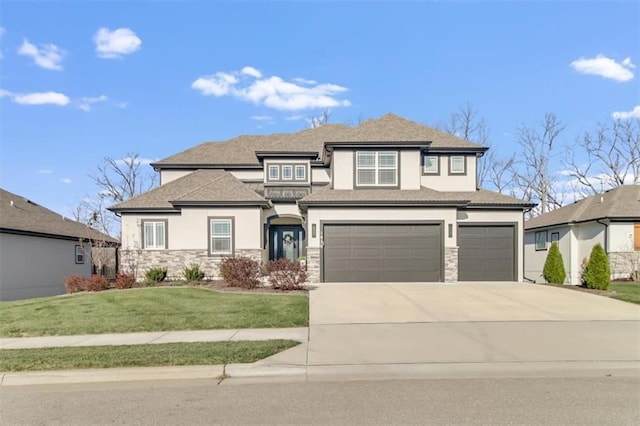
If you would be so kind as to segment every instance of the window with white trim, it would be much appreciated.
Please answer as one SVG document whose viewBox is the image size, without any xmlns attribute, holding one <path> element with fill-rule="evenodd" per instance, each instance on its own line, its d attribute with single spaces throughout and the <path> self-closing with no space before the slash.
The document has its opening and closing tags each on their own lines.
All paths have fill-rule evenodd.
<svg viewBox="0 0 640 426">
<path fill-rule="evenodd" d="M 269 165 L 268 169 L 269 177 L 270 180 L 279 180 L 279 166 L 277 165 Z"/>
<path fill-rule="evenodd" d="M 423 174 L 439 174 L 439 156 L 431 155 L 424 155 L 423 158 Z"/>
<path fill-rule="evenodd" d="M 296 165 L 295 168 L 295 180 L 302 180 L 302 181 L 306 180 L 306 167 L 303 165 Z"/>
<path fill-rule="evenodd" d="M 356 186 L 397 186 L 398 182 L 398 155 L 397 151 L 356 151 Z"/>
<path fill-rule="evenodd" d="M 143 221 L 143 248 L 148 249 L 166 249 L 166 221 Z"/>
<path fill-rule="evenodd" d="M 292 180 L 293 178 L 293 166 L 289 165 L 283 165 L 282 168 L 282 180 Z"/>
<path fill-rule="evenodd" d="M 75 263 L 78 264 L 84 264 L 84 250 L 82 246 L 80 245 L 76 245 L 75 248 Z"/>
<path fill-rule="evenodd" d="M 466 173 L 465 164 L 465 157 L 463 156 L 451 156 L 450 159 L 450 174 L 464 174 Z"/>
<path fill-rule="evenodd" d="M 210 221 L 210 255 L 233 255 L 233 226 L 232 219 L 228 218 L 212 218 Z"/>
</svg>

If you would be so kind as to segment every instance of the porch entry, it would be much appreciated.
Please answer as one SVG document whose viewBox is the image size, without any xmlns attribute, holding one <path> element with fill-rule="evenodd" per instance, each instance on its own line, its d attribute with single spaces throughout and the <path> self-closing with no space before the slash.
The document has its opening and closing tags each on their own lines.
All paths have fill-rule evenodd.
<svg viewBox="0 0 640 426">
<path fill-rule="evenodd" d="M 282 258 L 286 258 L 296 262 L 303 253 L 304 230 L 301 225 L 272 225 L 269 229 L 269 239 L 270 243 L 269 258 L 271 260 Z"/>
</svg>

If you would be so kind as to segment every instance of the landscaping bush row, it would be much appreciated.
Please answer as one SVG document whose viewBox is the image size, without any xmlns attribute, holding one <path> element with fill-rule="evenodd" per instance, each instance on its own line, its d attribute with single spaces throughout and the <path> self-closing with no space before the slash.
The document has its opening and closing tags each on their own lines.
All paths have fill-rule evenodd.
<svg viewBox="0 0 640 426">
<path fill-rule="evenodd" d="M 94 275 L 87 277 L 76 275 L 63 278 L 65 287 L 67 293 L 74 293 L 84 291 L 94 292 L 106 290 L 112 287 L 107 278 L 101 275 Z M 115 281 L 113 283 L 113 287 L 120 289 L 136 287 L 137 285 L 135 278 L 129 274 L 118 274 Z"/>
<path fill-rule="evenodd" d="M 581 278 L 582 285 L 590 289 L 607 290 L 610 284 L 610 267 L 608 257 L 602 245 L 598 243 L 593 247 L 588 260 L 584 260 L 582 265 Z M 543 276 L 546 281 L 550 283 L 562 284 L 565 280 L 566 274 L 562 256 L 559 250 L 557 242 L 553 242 L 548 253 L 543 270 Z"/>
</svg>

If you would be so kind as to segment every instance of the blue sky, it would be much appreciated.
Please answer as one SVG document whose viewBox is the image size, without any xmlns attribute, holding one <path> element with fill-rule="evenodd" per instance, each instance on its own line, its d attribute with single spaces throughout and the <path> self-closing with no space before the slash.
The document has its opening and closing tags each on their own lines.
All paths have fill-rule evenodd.
<svg viewBox="0 0 640 426">
<path fill-rule="evenodd" d="M 64 214 L 96 190 L 87 177 L 104 156 L 121 157 L 132 150 L 149 159 L 160 159 L 205 141 L 227 139 L 239 134 L 296 131 L 307 127 L 306 118 L 317 115 L 325 107 L 331 107 L 331 122 L 353 123 L 392 112 L 426 124 L 438 123 L 468 101 L 486 119 L 494 148 L 503 153 L 514 152 L 514 131 L 521 123 L 538 124 L 546 112 L 554 112 L 568 126 L 563 138 L 571 139 L 617 112 L 640 115 L 640 87 L 635 64 L 640 62 L 640 3 L 635 1 L 603 2 L 210 2 L 24 2 L 4 1 L 0 13 L 1 38 L 0 81 L 0 186 Z"/>
</svg>

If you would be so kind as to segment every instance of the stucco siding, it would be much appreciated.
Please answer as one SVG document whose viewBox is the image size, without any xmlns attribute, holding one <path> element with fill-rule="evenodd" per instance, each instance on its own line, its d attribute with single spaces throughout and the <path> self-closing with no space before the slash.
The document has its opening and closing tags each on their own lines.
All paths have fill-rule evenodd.
<svg viewBox="0 0 640 426">
<path fill-rule="evenodd" d="M 400 153 L 400 187 L 404 190 L 415 190 L 420 189 L 421 183 L 421 170 L 420 166 L 421 158 L 421 154 L 419 150 L 402 150 Z"/>
<path fill-rule="evenodd" d="M 75 264 L 75 246 L 80 243 L 77 241 L 8 234 L 2 233 L 0 237 L 0 300 L 4 301 L 57 295 L 66 293 L 63 282 L 65 276 L 78 275 L 88 276 L 91 272 L 91 262 L 89 246 L 85 245 L 85 258 L 83 264 Z"/>
<path fill-rule="evenodd" d="M 331 182 L 330 174 L 330 170 L 328 168 L 312 167 L 311 171 L 312 173 L 312 183 L 327 184 Z"/>
<path fill-rule="evenodd" d="M 477 159 L 474 155 L 466 155 L 466 174 L 462 175 L 449 175 L 449 155 L 441 155 L 439 158 L 439 175 L 421 175 L 421 185 L 439 191 L 472 191 L 476 190 L 476 177 L 477 169 L 476 165 Z M 421 174 L 422 170 L 420 165 Z"/>
<path fill-rule="evenodd" d="M 159 184 L 164 185 L 170 182 L 187 175 L 193 172 L 193 170 L 160 170 L 160 180 Z"/>
<path fill-rule="evenodd" d="M 333 153 L 332 165 L 333 181 L 333 189 L 342 189 L 351 190 L 354 186 L 354 163 L 353 151 L 347 150 L 335 150 Z"/>
<path fill-rule="evenodd" d="M 543 270 L 551 243 L 552 233 L 558 233 L 559 237 L 558 244 L 560 252 L 563 256 L 563 260 L 567 276 L 566 277 L 565 283 L 577 284 L 579 272 L 575 267 L 575 262 L 571 259 L 575 259 L 575 248 L 573 231 L 570 226 L 559 226 L 546 229 L 547 235 L 547 242 L 545 250 L 536 250 L 535 245 L 535 235 L 536 231 L 526 231 L 524 238 L 524 272 L 526 278 L 540 282 L 545 282 L 543 275 Z"/>
</svg>

